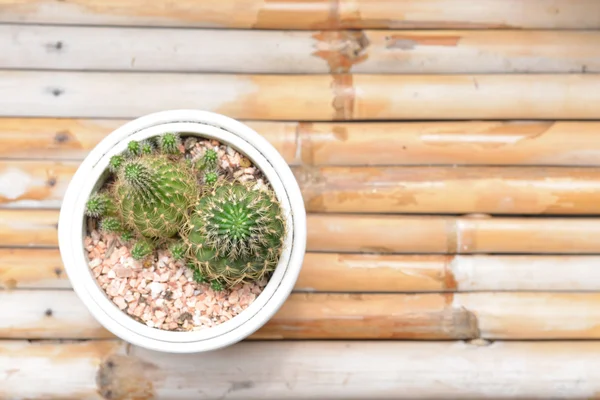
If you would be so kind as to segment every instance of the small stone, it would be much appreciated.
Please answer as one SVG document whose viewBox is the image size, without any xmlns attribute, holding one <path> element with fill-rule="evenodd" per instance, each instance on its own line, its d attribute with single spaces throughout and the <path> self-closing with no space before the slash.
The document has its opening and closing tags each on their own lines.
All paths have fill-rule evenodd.
<svg viewBox="0 0 600 400">
<path fill-rule="evenodd" d="M 250 168 L 246 168 L 242 171 L 244 171 L 244 174 L 253 175 L 255 172 L 255 168 L 253 167 L 248 167 Z"/>
<path fill-rule="evenodd" d="M 154 322 L 155 321 L 149 320 L 147 322 L 146 320 L 146 325 L 149 327 L 154 328 L 155 325 Z"/>
<path fill-rule="evenodd" d="M 109 270 L 107 275 L 109 279 L 113 279 L 116 278 L 116 272 L 113 270 Z"/>
<path fill-rule="evenodd" d="M 124 298 L 119 296 L 118 296 L 114 298 L 113 297 L 113 302 L 122 310 L 126 308 L 127 308 L 127 304 Z"/>
<path fill-rule="evenodd" d="M 155 313 L 156 318 L 159 319 L 163 319 L 165 318 L 167 314 L 164 312 L 160 310 L 157 310 Z"/>
<path fill-rule="evenodd" d="M 131 277 L 134 275 L 133 271 L 127 268 L 123 267 L 119 267 L 115 269 L 116 275 L 117 277 L 122 278 L 126 278 Z"/>
<path fill-rule="evenodd" d="M 230 294 L 228 299 L 229 303 L 234 304 L 238 303 L 239 299 L 239 295 L 237 291 L 235 291 Z"/>
<path fill-rule="evenodd" d="M 240 166 L 244 168 L 250 167 L 252 164 L 250 160 L 246 157 L 242 157 L 240 161 Z"/>
<path fill-rule="evenodd" d="M 100 265 L 101 265 L 102 261 L 100 258 L 94 258 L 89 264 L 90 268 L 92 268 L 92 269 Z"/>
</svg>

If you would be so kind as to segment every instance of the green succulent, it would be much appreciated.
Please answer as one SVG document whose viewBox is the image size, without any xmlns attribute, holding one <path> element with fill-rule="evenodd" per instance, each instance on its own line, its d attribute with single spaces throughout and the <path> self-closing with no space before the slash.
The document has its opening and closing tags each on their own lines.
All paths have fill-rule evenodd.
<svg viewBox="0 0 600 400">
<path fill-rule="evenodd" d="M 118 218 L 109 216 L 104 218 L 100 221 L 100 228 L 103 232 L 112 233 L 120 233 L 123 231 L 123 227 L 121 222 Z"/>
<path fill-rule="evenodd" d="M 115 173 L 119 170 L 123 163 L 124 159 L 125 158 L 121 155 L 115 155 L 110 158 L 109 163 L 109 170 L 114 173 Z"/>
<path fill-rule="evenodd" d="M 152 245 L 148 240 L 143 240 L 135 243 L 131 249 L 131 256 L 136 260 L 142 260 L 148 257 L 154 250 Z"/>
<path fill-rule="evenodd" d="M 202 157 L 197 161 L 196 166 L 199 170 L 213 171 L 217 168 L 218 164 L 218 153 L 213 149 L 207 149 Z"/>
<path fill-rule="evenodd" d="M 212 185 L 216 183 L 218 179 L 218 174 L 215 172 L 207 172 L 204 176 L 204 182 L 208 185 Z"/>
<path fill-rule="evenodd" d="M 115 212 L 115 208 L 114 201 L 105 193 L 95 193 L 91 195 L 86 203 L 85 214 L 90 217 L 99 218 L 105 216 L 110 215 Z"/>
<path fill-rule="evenodd" d="M 185 258 L 187 250 L 187 246 L 181 241 L 174 241 L 169 248 L 169 249 L 172 255 L 175 260 L 182 260 Z"/>
<path fill-rule="evenodd" d="M 127 154 L 130 156 L 138 156 L 142 154 L 142 147 L 140 143 L 140 142 L 133 140 L 128 143 L 127 148 Z"/>
<path fill-rule="evenodd" d="M 114 191 L 120 213 L 127 227 L 148 238 L 169 238 L 175 235 L 184 223 L 189 209 L 196 201 L 198 194 L 198 187 L 192 170 L 186 167 L 182 160 L 174 161 L 163 155 L 151 155 L 127 160 L 119 172 L 115 186 Z"/>
<path fill-rule="evenodd" d="M 219 279 L 230 286 L 240 282 L 258 280 L 274 270 L 281 254 L 285 232 L 285 224 L 280 205 L 273 194 L 260 191 L 252 191 L 248 185 L 237 183 L 223 183 L 201 198 L 195 211 L 191 214 L 187 228 L 183 233 L 184 237 L 188 244 L 193 261 L 208 279 Z"/>
<path fill-rule="evenodd" d="M 222 284 L 218 281 L 217 280 L 213 280 L 211 283 L 211 288 L 215 291 L 221 291 L 224 289 Z"/>
<path fill-rule="evenodd" d="M 181 139 L 178 133 L 166 133 L 158 137 L 158 146 L 161 152 L 165 154 L 176 154 L 180 153 L 179 147 L 181 144 Z"/>
<path fill-rule="evenodd" d="M 146 155 L 150 155 L 155 153 L 156 147 L 154 143 L 149 139 L 147 139 L 140 142 L 140 150 L 141 154 Z"/>
</svg>

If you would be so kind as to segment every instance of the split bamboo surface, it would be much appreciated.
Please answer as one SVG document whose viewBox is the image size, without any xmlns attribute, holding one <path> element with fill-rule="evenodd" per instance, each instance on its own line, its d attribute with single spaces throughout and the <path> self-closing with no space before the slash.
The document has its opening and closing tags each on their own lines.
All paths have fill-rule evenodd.
<svg viewBox="0 0 600 400">
<path fill-rule="evenodd" d="M 174 3 L 167 0 L 158 0 L 149 4 L 143 0 L 128 0 L 106 3 L 93 0 L 69 0 L 57 2 L 50 0 L 1 0 L 0 5 L 0 22 L 107 25 L 172 26 L 216 28 L 298 29 L 334 29 L 347 28 L 408 29 L 457 28 L 477 29 L 492 28 L 503 28 L 596 29 L 600 27 L 600 5 L 594 0 L 478 0 L 476 8 L 470 0 L 224 0 L 216 2 L 186 0 Z"/>
<path fill-rule="evenodd" d="M 310 252 L 305 254 L 303 265 L 294 292 L 380 293 L 502 291 L 539 291 L 543 292 L 564 291 L 579 292 L 600 291 L 600 256 L 557 255 L 406 255 L 325 253 Z M 64 270 L 58 249 L 52 248 L 0 248 L 0 289 L 69 289 L 71 285 Z"/>
<path fill-rule="evenodd" d="M 207 353 L 186 355 L 157 353 L 114 340 L 57 343 L 52 341 L 30 342 L 23 340 L 0 341 L 0 373 L 8 377 L 0 388 L 0 397 L 106 399 L 110 397 L 114 399 L 140 398 L 188 399 L 201 393 L 204 398 L 239 399 L 431 399 L 454 398 L 468 399 L 595 398 L 600 391 L 600 342 L 578 341 L 544 342 L 421 342 L 325 341 L 247 342 Z M 45 377 L 44 384 L 34 385 L 41 376 Z M 258 369 L 256 359 L 262 360 Z"/>
<path fill-rule="evenodd" d="M 600 214 L 600 170 L 595 168 L 537 167 L 483 167 L 419 166 L 379 167 L 295 167 L 293 171 L 299 184 L 308 212 L 373 213 L 418 213 L 459 214 L 463 213 L 576 215 Z M 6 182 L 0 190 L 0 208 L 59 208 L 66 189 L 79 163 L 74 161 L 0 161 L 0 182 Z"/>
<path fill-rule="evenodd" d="M 418 340 L 453 339 L 527 340 L 532 339 L 600 339 L 600 328 L 597 323 L 600 313 L 600 293 L 490 292 L 471 292 L 467 293 L 389 294 L 366 294 L 294 293 L 265 325 L 252 335 L 251 339 L 410 339 Z M 0 301 L 11 306 L 0 308 L 0 339 L 72 339 L 111 338 L 112 334 L 105 330 L 92 316 L 72 291 L 58 290 L 18 290 L 14 291 L 0 291 Z"/>
<path fill-rule="evenodd" d="M 591 73 L 600 71 L 600 31 L 498 30 L 459 30 L 407 31 L 400 30 L 330 31 L 262 31 L 203 29 L 154 29 L 123 27 L 91 27 L 20 25 L 0 25 L 0 46 L 5 54 L 0 59 L 0 68 L 31 69 L 135 71 L 304 74 L 345 73 L 397 74 L 402 73 L 557 73 L 574 72 Z"/>
<path fill-rule="evenodd" d="M 600 112 L 596 106 L 600 99 L 600 92 L 589 89 L 600 85 L 600 74 L 578 74 L 398 75 L 262 75 L 106 72 L 38 71 L 0 70 L 0 116 L 110 118 L 130 118 L 164 109 L 189 108 L 218 112 L 239 119 L 274 120 L 394 120 L 531 119 L 575 119 L 584 120 L 600 118 Z"/>
<path fill-rule="evenodd" d="M 368 253 L 460 254 L 495 253 L 550 254 L 600 254 L 600 218 L 533 218 L 469 216 L 464 217 L 444 216 L 410 216 L 309 214 L 307 224 L 307 250 L 319 252 Z M 57 234 L 58 210 L 0 210 L 0 247 L 57 247 Z"/>
<path fill-rule="evenodd" d="M 600 166 L 600 141 L 595 139 L 600 133 L 600 122 L 538 121 L 485 121 L 421 122 L 380 122 L 368 123 L 352 122 L 326 123 L 255 121 L 244 121 L 272 144 L 290 165 L 343 166 L 390 165 L 446 165 L 451 164 L 474 165 Z M 82 160 L 92 148 L 113 130 L 124 124 L 127 120 L 50 118 L 0 118 L 0 159 L 15 159 Z"/>
</svg>

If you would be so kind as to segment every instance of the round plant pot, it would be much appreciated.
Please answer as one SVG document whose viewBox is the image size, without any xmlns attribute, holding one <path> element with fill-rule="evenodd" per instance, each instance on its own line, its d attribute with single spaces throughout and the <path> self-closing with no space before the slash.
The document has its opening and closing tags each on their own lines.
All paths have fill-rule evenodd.
<svg viewBox="0 0 600 400">
<path fill-rule="evenodd" d="M 295 284 L 303 261 L 306 244 L 306 214 L 300 189 L 287 163 L 271 144 L 248 126 L 226 116 L 210 112 L 195 110 L 172 110 L 150 114 L 128 122 L 104 138 L 89 154 L 81 164 L 72 179 L 65 194 L 60 213 L 58 228 L 60 253 L 68 276 L 74 290 L 90 312 L 106 329 L 127 342 L 153 350 L 176 353 L 185 353 L 209 351 L 233 344 L 251 335 L 268 321 L 286 300 Z M 235 317 L 216 326 L 196 331 L 179 332 L 152 328 L 132 318 L 114 304 L 99 285 L 90 268 L 87 253 L 84 248 L 86 229 L 85 205 L 90 195 L 102 186 L 108 175 L 107 168 L 111 157 L 124 151 L 129 140 L 140 140 L 166 132 L 177 132 L 216 140 L 231 147 L 248 157 L 257 168 L 261 170 L 275 192 L 287 219 L 287 229 L 283 250 L 279 262 L 263 290 L 249 306 Z"/>
</svg>

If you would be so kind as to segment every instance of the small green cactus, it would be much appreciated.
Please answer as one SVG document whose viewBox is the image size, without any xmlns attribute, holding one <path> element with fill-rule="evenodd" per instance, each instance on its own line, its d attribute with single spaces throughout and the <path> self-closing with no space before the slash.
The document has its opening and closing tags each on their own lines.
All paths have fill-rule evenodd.
<svg viewBox="0 0 600 400">
<path fill-rule="evenodd" d="M 118 218 L 109 216 L 104 218 L 100 221 L 100 228 L 103 232 L 112 233 L 120 233 L 123 231 L 123 227 L 121 223 Z"/>
<path fill-rule="evenodd" d="M 180 153 L 179 147 L 181 143 L 181 139 L 178 133 L 166 133 L 158 137 L 158 142 L 159 148 L 163 154 L 176 154 Z"/>
<path fill-rule="evenodd" d="M 122 165 L 125 158 L 121 155 L 115 155 L 110 158 L 109 163 L 109 170 L 114 173 L 118 172 L 118 171 Z"/>
<path fill-rule="evenodd" d="M 212 185 L 216 183 L 218 179 L 218 174 L 215 172 L 207 172 L 204 176 L 204 182 L 208 185 Z"/>
<path fill-rule="evenodd" d="M 196 167 L 201 170 L 209 171 L 213 171 L 217 168 L 218 164 L 218 153 L 213 149 L 207 149 L 204 154 L 196 163 Z"/>
<path fill-rule="evenodd" d="M 126 243 L 132 240 L 135 236 L 131 231 L 124 231 L 121 235 L 121 240 L 125 243 Z"/>
<path fill-rule="evenodd" d="M 218 279 L 229 285 L 235 284 L 243 281 L 258 280 L 274 270 L 281 254 L 285 231 L 285 225 L 280 206 L 274 195 L 260 191 L 252 191 L 248 185 L 236 183 L 223 183 L 201 198 L 197 207 L 190 217 L 188 226 L 183 235 L 188 244 L 193 261 L 208 279 Z"/>
<path fill-rule="evenodd" d="M 211 283 L 211 287 L 213 290 L 218 292 L 223 290 L 223 286 L 219 281 L 215 280 L 214 279 Z"/>
<path fill-rule="evenodd" d="M 86 203 L 85 214 L 90 217 L 97 218 L 109 215 L 114 211 L 114 202 L 107 194 L 103 193 L 95 193 L 91 195 Z"/>
<path fill-rule="evenodd" d="M 149 155 L 154 154 L 155 150 L 155 144 L 149 139 L 147 139 L 140 142 L 140 148 L 141 154 L 145 155 Z"/>
<path fill-rule="evenodd" d="M 206 278 L 199 269 L 195 268 L 192 264 L 191 268 L 190 266 L 187 266 L 193 270 L 193 280 L 198 283 L 207 283 L 207 279 Z"/>
<path fill-rule="evenodd" d="M 169 248 L 169 249 L 172 255 L 175 260 L 182 260 L 185 258 L 187 250 L 187 246 L 181 241 L 175 241 Z"/>
<path fill-rule="evenodd" d="M 125 162 L 118 175 L 114 190 L 120 212 L 127 227 L 149 238 L 169 238 L 175 235 L 183 224 L 189 209 L 196 202 L 198 189 L 192 170 L 188 169 L 182 161 L 173 161 L 162 155 L 151 155 L 129 160 Z"/>
<path fill-rule="evenodd" d="M 127 148 L 127 152 L 129 156 L 138 156 L 142 154 L 142 147 L 140 143 L 140 142 L 133 140 L 128 143 Z"/>
<path fill-rule="evenodd" d="M 131 249 L 131 256 L 136 260 L 142 260 L 148 257 L 152 253 L 154 249 L 150 242 L 146 240 L 142 240 L 135 243 Z"/>
</svg>

